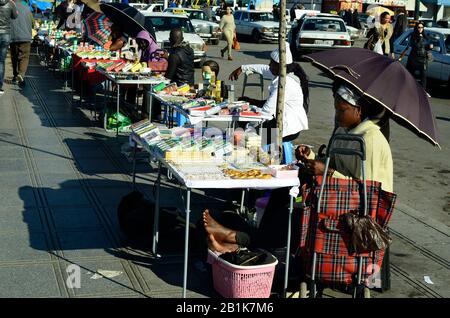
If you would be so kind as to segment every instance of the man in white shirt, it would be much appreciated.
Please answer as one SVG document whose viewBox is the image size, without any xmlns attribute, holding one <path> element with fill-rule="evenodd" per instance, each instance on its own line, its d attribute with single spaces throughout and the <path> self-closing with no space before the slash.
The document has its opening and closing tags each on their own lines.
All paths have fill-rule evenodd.
<svg viewBox="0 0 450 318">
<path fill-rule="evenodd" d="M 301 131 L 308 129 L 308 121 L 306 113 L 309 101 L 308 82 L 307 76 L 299 64 L 293 63 L 293 59 L 288 44 L 286 46 L 286 61 L 287 73 L 285 91 L 285 97 L 283 119 L 283 142 L 295 140 Z M 271 54 L 271 60 L 269 65 L 259 64 L 243 65 L 231 73 L 229 77 L 230 80 L 236 80 L 242 72 L 251 72 L 261 74 L 264 78 L 273 80 L 269 86 L 269 95 L 266 101 L 255 100 L 247 97 L 240 98 L 262 108 L 262 112 L 271 115 L 273 119 L 265 123 L 263 127 L 268 128 L 276 128 L 276 111 L 278 90 L 279 68 L 279 52 L 277 48 Z"/>
</svg>

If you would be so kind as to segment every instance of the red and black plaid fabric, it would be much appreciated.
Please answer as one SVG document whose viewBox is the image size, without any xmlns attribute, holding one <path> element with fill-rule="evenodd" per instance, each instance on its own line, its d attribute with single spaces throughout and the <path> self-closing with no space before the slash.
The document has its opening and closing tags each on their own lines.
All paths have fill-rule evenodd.
<svg viewBox="0 0 450 318">
<path fill-rule="evenodd" d="M 327 178 L 321 204 L 321 211 L 317 211 L 318 195 L 324 177 L 316 177 L 313 186 L 302 188 L 304 207 L 301 212 L 300 245 L 304 259 L 308 261 L 313 250 L 318 253 L 317 278 L 329 282 L 351 283 L 351 278 L 357 268 L 357 256 L 363 256 L 363 273 L 369 264 L 377 264 L 381 267 L 384 251 L 379 251 L 375 253 L 352 254 L 349 248 L 350 234 L 339 217 L 346 213 L 358 213 L 363 207 L 363 183 L 359 181 L 350 179 Z M 366 181 L 366 186 L 368 206 L 367 213 L 382 226 L 386 227 L 391 217 L 394 207 L 396 194 L 386 192 L 381 189 L 381 183 L 374 181 Z"/>
</svg>

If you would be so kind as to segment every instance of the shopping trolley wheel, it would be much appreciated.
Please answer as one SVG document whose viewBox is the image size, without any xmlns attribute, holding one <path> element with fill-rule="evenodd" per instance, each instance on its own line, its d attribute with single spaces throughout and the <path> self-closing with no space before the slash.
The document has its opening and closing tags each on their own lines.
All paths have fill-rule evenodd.
<svg viewBox="0 0 450 318">
<path fill-rule="evenodd" d="M 300 294 L 299 298 L 308 298 L 308 292 L 307 283 L 305 282 L 301 282 L 300 285 Z"/>
<path fill-rule="evenodd" d="M 353 298 L 369 298 L 371 297 L 366 297 L 366 290 L 368 290 L 370 294 L 370 290 L 362 284 L 358 285 L 353 287 L 353 293 L 352 291 Z"/>
</svg>

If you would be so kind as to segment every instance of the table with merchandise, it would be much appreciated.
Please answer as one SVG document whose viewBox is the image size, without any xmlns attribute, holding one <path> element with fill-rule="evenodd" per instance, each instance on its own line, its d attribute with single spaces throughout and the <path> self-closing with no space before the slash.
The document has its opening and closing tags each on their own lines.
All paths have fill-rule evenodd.
<svg viewBox="0 0 450 318">
<path fill-rule="evenodd" d="M 289 255 L 291 235 L 291 221 L 294 199 L 299 186 L 298 171 L 295 166 L 268 165 L 261 154 L 254 158 L 249 155 L 249 148 L 236 148 L 229 142 L 223 139 L 209 139 L 198 135 L 194 128 L 176 127 L 172 129 L 160 129 L 148 120 L 145 120 L 132 125 L 131 139 L 134 145 L 133 174 L 133 186 L 135 182 L 135 157 L 138 146 L 147 151 L 158 163 L 158 177 L 156 183 L 155 212 L 152 251 L 153 255 L 157 256 L 160 189 L 161 185 L 160 179 L 163 166 L 185 188 L 186 194 L 185 210 L 186 218 L 184 256 L 183 289 L 182 296 L 186 298 L 189 235 L 189 227 L 191 207 L 191 190 L 196 189 L 243 189 L 241 203 L 241 212 L 244 201 L 244 194 L 246 189 L 273 189 L 291 187 L 288 228 L 287 233 L 287 256 Z M 287 257 L 285 273 L 285 291 L 287 286 L 289 257 Z M 247 141 L 253 146 L 255 142 L 254 135 Z M 191 137 L 197 134 L 197 138 Z"/>
</svg>

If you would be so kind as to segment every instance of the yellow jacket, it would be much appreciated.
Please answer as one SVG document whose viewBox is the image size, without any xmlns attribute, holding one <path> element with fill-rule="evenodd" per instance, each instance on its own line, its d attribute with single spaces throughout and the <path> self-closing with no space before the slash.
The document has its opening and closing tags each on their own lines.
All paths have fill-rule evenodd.
<svg viewBox="0 0 450 318">
<path fill-rule="evenodd" d="M 349 130 L 340 127 L 336 130 L 336 134 L 343 133 L 361 135 L 365 141 L 366 161 L 365 167 L 366 179 L 381 182 L 382 189 L 389 192 L 393 192 L 393 162 L 390 147 L 387 141 L 381 132 L 379 127 L 374 121 L 366 119 L 353 129 Z M 330 167 L 336 170 L 332 176 L 338 178 L 349 178 L 362 179 L 361 170 L 361 161 L 359 157 L 344 155 L 334 155 L 330 161 Z M 336 141 L 333 147 L 346 148 L 353 148 L 358 149 L 356 143 L 345 141 Z"/>
</svg>

